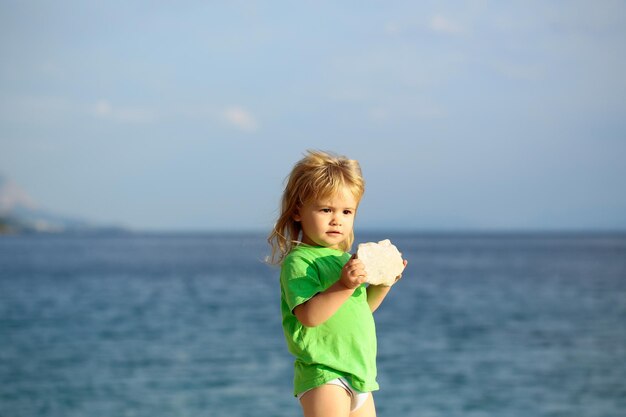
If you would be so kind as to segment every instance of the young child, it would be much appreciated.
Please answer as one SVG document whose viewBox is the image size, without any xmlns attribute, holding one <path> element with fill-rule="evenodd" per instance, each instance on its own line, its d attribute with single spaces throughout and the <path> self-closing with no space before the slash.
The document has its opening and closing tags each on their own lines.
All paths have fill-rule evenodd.
<svg viewBox="0 0 626 417">
<path fill-rule="evenodd" d="M 371 392 L 379 388 L 376 379 L 376 353 L 377 345 L 373 314 L 385 297 L 391 287 L 365 285 L 366 275 L 362 262 L 348 253 L 354 240 L 353 225 L 358 206 L 364 191 L 364 181 L 357 161 L 327 153 L 311 151 L 293 167 L 283 194 L 281 212 L 275 227 L 268 240 L 272 248 L 272 263 L 281 264 L 281 301 L 282 323 L 289 351 L 295 356 L 294 394 L 300 401 L 305 417 L 333 417 L 345 416 L 374 417 L 376 413 Z"/>
</svg>

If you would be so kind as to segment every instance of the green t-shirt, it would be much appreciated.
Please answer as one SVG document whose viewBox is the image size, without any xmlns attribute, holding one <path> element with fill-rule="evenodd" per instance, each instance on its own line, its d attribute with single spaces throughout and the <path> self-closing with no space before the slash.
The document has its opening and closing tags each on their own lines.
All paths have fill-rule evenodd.
<svg viewBox="0 0 626 417">
<path fill-rule="evenodd" d="M 339 377 L 345 377 L 356 390 L 366 392 L 377 390 L 376 373 L 376 352 L 377 346 L 374 319 L 367 301 L 366 285 L 362 285 L 356 289 L 351 297 L 324 323 L 315 327 L 304 327 L 293 313 L 294 308 L 327 289 L 339 279 L 342 268 L 349 259 L 350 254 L 334 249 L 300 244 L 287 255 L 282 264 L 280 280 L 281 284 L 281 307 L 283 328 L 289 350 L 295 357 L 294 394 L 298 394 Z"/>
</svg>

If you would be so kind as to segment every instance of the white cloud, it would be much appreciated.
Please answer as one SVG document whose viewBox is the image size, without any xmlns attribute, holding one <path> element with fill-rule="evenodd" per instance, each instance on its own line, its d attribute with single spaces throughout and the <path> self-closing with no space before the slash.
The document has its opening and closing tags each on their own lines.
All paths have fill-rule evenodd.
<svg viewBox="0 0 626 417">
<path fill-rule="evenodd" d="M 235 127 L 243 131 L 250 132 L 255 132 L 258 128 L 258 124 L 255 117 L 247 110 L 239 106 L 233 106 L 224 110 L 222 114 L 222 118 L 230 125 Z"/>
<path fill-rule="evenodd" d="M 155 119 L 155 113 L 149 109 L 141 107 L 115 107 L 107 100 L 101 98 L 93 107 L 93 114 L 99 118 L 125 123 L 152 123 Z"/>
<path fill-rule="evenodd" d="M 5 178 L 0 175 L 0 214 L 5 214 L 10 213 L 15 207 L 23 207 L 31 209 L 35 209 L 37 206 L 36 202 L 23 190 L 13 181 Z"/>
<path fill-rule="evenodd" d="M 389 22 L 385 25 L 384 29 L 385 33 L 389 35 L 397 35 L 401 33 L 402 32 L 402 28 L 397 23 L 393 22 Z"/>
<path fill-rule="evenodd" d="M 15 97 L 0 97 L 0 120 L 7 120 L 34 123 L 57 124 L 91 115 L 100 119 L 123 123 L 150 123 L 156 121 L 156 115 L 154 111 L 146 107 L 132 106 L 121 107 L 112 105 L 110 101 L 103 99 L 87 104 L 71 98 L 52 96 L 19 96 Z"/>
<path fill-rule="evenodd" d="M 436 32 L 451 35 L 459 35 L 465 32 L 465 28 L 459 24 L 448 18 L 441 15 L 435 15 L 430 19 L 429 26 L 430 29 Z"/>
<path fill-rule="evenodd" d="M 94 112 L 96 116 L 104 118 L 109 117 L 111 116 L 112 112 L 112 107 L 111 105 L 108 101 L 104 100 L 100 100 L 95 104 L 94 108 Z"/>
</svg>

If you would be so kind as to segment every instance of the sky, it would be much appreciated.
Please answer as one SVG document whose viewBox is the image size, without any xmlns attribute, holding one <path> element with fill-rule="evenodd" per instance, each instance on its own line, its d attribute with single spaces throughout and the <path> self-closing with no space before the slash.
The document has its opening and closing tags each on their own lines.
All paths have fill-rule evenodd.
<svg viewBox="0 0 626 417">
<path fill-rule="evenodd" d="M 0 172 L 21 186 L 40 207 L 97 222 L 153 231 L 267 231 L 273 226 L 286 176 L 307 149 L 328 150 L 359 160 L 367 183 L 355 228 L 383 230 L 626 230 L 626 1 L 314 1 L 291 2 L 123 1 L 94 2 L 60 1 L 0 1 Z"/>
</svg>

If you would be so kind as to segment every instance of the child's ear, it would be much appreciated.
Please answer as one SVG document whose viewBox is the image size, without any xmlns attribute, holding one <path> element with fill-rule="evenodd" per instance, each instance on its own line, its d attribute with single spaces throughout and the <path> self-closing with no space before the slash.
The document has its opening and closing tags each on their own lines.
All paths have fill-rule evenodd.
<svg viewBox="0 0 626 417">
<path fill-rule="evenodd" d="M 301 217 L 298 209 L 295 209 L 293 214 L 292 217 L 294 221 L 299 222 L 301 221 Z"/>
</svg>

